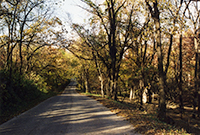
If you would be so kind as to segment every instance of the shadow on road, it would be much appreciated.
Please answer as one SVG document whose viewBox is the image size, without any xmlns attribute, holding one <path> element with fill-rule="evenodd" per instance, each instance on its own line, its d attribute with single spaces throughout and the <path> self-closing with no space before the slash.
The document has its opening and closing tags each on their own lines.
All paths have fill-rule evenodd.
<svg viewBox="0 0 200 135">
<path fill-rule="evenodd" d="M 75 87 L 73 83 L 67 87 L 62 95 L 50 98 L 44 102 L 28 111 L 17 117 L 5 123 L 0 126 L 0 134 L 2 135 L 6 134 L 27 135 L 32 134 L 34 135 L 55 134 L 53 135 L 62 134 L 72 135 L 79 134 L 134 134 L 133 127 L 121 118 L 112 113 L 106 108 L 96 101 L 87 97 L 80 95 L 75 92 Z"/>
</svg>

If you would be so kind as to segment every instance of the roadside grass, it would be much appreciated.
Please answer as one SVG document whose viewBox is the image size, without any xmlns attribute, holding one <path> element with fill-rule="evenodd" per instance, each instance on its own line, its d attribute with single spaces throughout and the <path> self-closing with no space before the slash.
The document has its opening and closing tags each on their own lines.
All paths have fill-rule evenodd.
<svg viewBox="0 0 200 135">
<path fill-rule="evenodd" d="M 26 86 L 30 87 L 29 89 L 27 89 L 27 87 L 23 88 L 21 88 L 26 90 L 30 93 L 26 93 L 28 94 L 26 95 L 30 96 L 32 95 L 32 97 L 20 98 L 16 92 L 14 91 L 12 94 L 6 93 L 6 96 L 11 96 L 5 100 L 7 102 L 2 103 L 3 98 L 0 94 L 1 103 L 0 101 L 0 124 L 1 124 L 11 119 L 16 116 L 17 116 L 26 111 L 30 109 L 47 99 L 53 96 L 55 96 L 61 94 L 64 89 L 69 83 L 69 81 L 66 82 L 66 83 L 59 86 L 55 88 L 51 89 L 52 90 L 47 92 L 39 89 L 33 85 Z M 11 98 L 15 97 L 14 101 L 11 101 Z M 10 88 L 11 90 L 15 88 L 16 87 L 14 84 L 13 88 Z M 30 90 L 31 87 L 31 89 L 33 91 L 29 91 L 28 90 Z M 20 88 L 19 86 L 18 90 Z M 4 97 L 5 99 L 5 96 Z M 31 99 L 28 99 L 29 98 Z"/>
<path fill-rule="evenodd" d="M 19 105 L 20 104 L 16 105 L 13 105 L 18 109 L 5 110 L 1 110 L 0 117 L 0 124 L 2 124 L 7 121 L 11 119 L 16 116 L 17 116 L 26 111 L 32 108 L 43 101 L 49 98 L 50 97 L 52 96 L 49 94 L 41 94 L 40 97 L 39 97 L 36 99 L 30 102 L 23 102 Z"/>
<path fill-rule="evenodd" d="M 172 125 L 159 121 L 157 117 L 157 111 L 155 105 L 151 104 L 148 104 L 148 107 L 143 107 L 146 109 L 141 109 L 139 104 L 137 103 L 132 103 L 115 101 L 107 97 L 103 98 L 99 94 L 85 93 L 83 91 L 77 90 L 80 94 L 88 96 L 98 101 L 106 107 L 110 109 L 110 110 L 118 115 L 123 117 L 128 121 L 135 127 L 135 131 L 141 134 L 148 135 L 195 135 L 199 134 L 195 132 L 193 133 L 188 133 L 184 128 L 175 126 L 176 125 Z"/>
</svg>

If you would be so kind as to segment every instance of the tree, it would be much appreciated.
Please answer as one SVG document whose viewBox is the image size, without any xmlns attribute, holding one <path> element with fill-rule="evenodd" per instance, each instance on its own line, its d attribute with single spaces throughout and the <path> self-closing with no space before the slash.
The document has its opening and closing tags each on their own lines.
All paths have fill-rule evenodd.
<svg viewBox="0 0 200 135">
<path fill-rule="evenodd" d="M 199 27 L 200 29 L 199 19 L 200 15 L 198 7 L 198 1 L 200 0 L 193 1 L 195 0 L 192 0 L 188 2 L 185 2 L 186 6 L 184 14 L 186 18 L 190 20 L 193 25 L 192 28 L 193 26 L 194 35 L 193 33 L 194 37 L 193 40 L 195 48 L 195 80 L 195 89 L 194 93 L 193 108 L 193 116 L 195 119 L 196 106 L 198 106 L 198 110 L 197 112 L 199 118 L 200 114 L 200 88 L 199 83 L 200 79 L 200 60 L 199 47 L 200 43 L 199 36 Z M 190 4 L 193 7 L 192 9 L 190 6 Z"/>
<path fill-rule="evenodd" d="M 162 51 L 161 36 L 161 32 L 160 17 L 160 13 L 158 5 L 158 1 L 156 0 L 152 2 L 153 4 L 153 8 L 150 4 L 149 0 L 145 0 L 146 3 L 153 19 L 155 24 L 155 29 L 156 29 L 155 33 L 155 37 L 157 49 L 158 61 L 159 78 L 159 84 L 160 88 L 159 93 L 160 97 L 159 101 L 159 105 L 158 118 L 161 120 L 165 120 L 166 118 L 166 103 L 165 86 L 165 82 L 163 66 L 163 58 Z"/>
<path fill-rule="evenodd" d="M 125 0 L 126 1 L 122 1 L 106 0 L 103 4 L 99 4 L 103 7 L 102 8 L 90 0 L 81 0 L 90 7 L 88 8 L 90 9 L 85 9 L 93 15 L 92 22 L 93 20 L 92 25 L 93 30 L 87 30 L 83 27 L 79 25 L 75 24 L 73 26 L 74 29 L 85 42 L 91 50 L 95 56 L 97 58 L 103 63 L 106 68 L 107 72 L 106 70 L 109 80 L 108 81 L 110 89 L 110 92 L 114 99 L 117 100 L 117 92 L 118 94 L 117 86 L 118 76 L 123 56 L 126 51 L 133 42 L 129 42 L 129 39 L 133 37 L 133 35 L 131 35 L 131 32 L 135 26 L 133 24 L 134 19 L 133 12 L 134 12 L 133 7 L 128 6 L 128 2 Z M 125 17 L 121 16 L 126 9 L 130 9 L 130 10 L 126 15 L 125 13 Z M 94 33 L 94 28 L 98 29 Z M 96 20 L 96 24 L 93 23 Z M 107 93 L 109 96 L 108 92 Z"/>
<path fill-rule="evenodd" d="M 1 25 L 1 34 L 2 32 L 1 39 L 0 48 L 5 50 L 6 53 L 5 58 L 6 56 L 5 68 L 10 71 L 10 76 L 12 79 L 13 65 L 15 59 L 15 65 L 18 64 L 20 65 L 14 70 L 20 72 L 21 75 L 30 70 L 29 67 L 30 67 L 31 59 L 38 50 L 45 46 L 49 46 L 55 44 L 57 41 L 49 38 L 56 37 L 58 39 L 59 33 L 52 29 L 58 24 L 61 25 L 61 21 L 56 17 L 50 19 L 51 14 L 48 6 L 46 6 L 44 0 L 35 0 L 19 1 L 7 0 L 2 2 L 2 10 L 7 13 L 2 14 Z"/>
<path fill-rule="evenodd" d="M 33 37 L 37 36 L 36 31 L 33 30 L 31 31 L 36 33 L 32 33 L 30 37 L 25 33 L 25 29 L 30 29 L 31 25 L 36 27 L 32 27 L 32 29 L 39 30 L 36 28 L 39 28 L 44 20 L 47 16 L 47 11 L 49 10 L 45 10 L 44 5 L 44 1 L 39 0 L 37 1 L 30 1 L 32 0 L 24 1 L 15 1 L 9 0 L 7 1 L 3 1 L 1 4 L 3 5 L 2 10 L 6 11 L 7 12 L 2 15 L 4 19 L 1 19 L 1 23 L 5 24 L 0 26 L 2 26 L 2 33 L 6 33 L 3 35 L 4 39 L 3 38 L 4 42 L 2 42 L 1 47 L 7 48 L 6 49 L 6 60 L 7 58 L 6 66 L 9 71 L 10 69 L 10 74 L 12 77 L 13 65 L 13 53 L 14 49 L 18 48 L 18 54 L 20 61 L 20 65 L 19 70 L 20 74 L 22 74 L 23 62 L 24 61 L 22 52 L 23 50 L 23 46 L 25 45 L 29 46 L 32 41 L 33 43 Z M 40 13 L 36 16 L 36 12 Z M 42 17 L 38 16 L 43 16 L 43 19 Z M 7 28 L 7 32 L 5 32 L 6 30 Z"/>
</svg>

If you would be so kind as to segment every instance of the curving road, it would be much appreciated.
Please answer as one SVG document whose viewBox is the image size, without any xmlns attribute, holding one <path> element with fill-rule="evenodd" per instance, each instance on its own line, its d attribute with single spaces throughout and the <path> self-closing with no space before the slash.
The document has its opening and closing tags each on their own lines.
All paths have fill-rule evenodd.
<svg viewBox="0 0 200 135">
<path fill-rule="evenodd" d="M 52 97 L 26 112 L 8 121 L 0 126 L 0 135 L 66 135 L 78 135 L 82 134 L 87 135 L 96 135 L 100 134 L 105 135 L 136 135 L 132 126 L 126 121 L 122 118 L 117 116 L 108 109 L 104 107 L 98 102 L 88 97 L 80 95 L 75 92 L 75 82 L 71 82 L 69 86 L 67 86 L 64 92 L 59 96 Z"/>
</svg>

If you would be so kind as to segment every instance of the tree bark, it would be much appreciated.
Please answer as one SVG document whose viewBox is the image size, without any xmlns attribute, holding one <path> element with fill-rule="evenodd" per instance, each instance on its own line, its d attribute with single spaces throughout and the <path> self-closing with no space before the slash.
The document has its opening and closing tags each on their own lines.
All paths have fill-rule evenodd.
<svg viewBox="0 0 200 135">
<path fill-rule="evenodd" d="M 165 80 L 163 68 L 163 60 L 162 51 L 161 36 L 161 32 L 160 17 L 160 13 L 158 8 L 158 4 L 157 0 L 154 1 L 153 4 L 153 9 L 150 4 L 148 0 L 145 0 L 146 3 L 148 7 L 155 24 L 156 31 L 155 34 L 156 43 L 157 47 L 158 63 L 159 79 L 159 102 L 158 117 L 160 120 L 165 121 L 166 119 L 166 102 L 165 85 Z"/>
<path fill-rule="evenodd" d="M 106 93 L 107 97 L 111 97 L 110 90 L 110 78 L 108 78 L 106 86 Z"/>
<path fill-rule="evenodd" d="M 179 85 L 178 83 L 179 91 L 179 103 L 180 101 L 179 106 L 179 107 L 181 115 L 181 119 L 182 119 L 183 107 L 183 101 L 182 94 L 183 96 L 182 83 L 182 31 L 180 37 L 179 53 L 179 60 L 180 64 L 179 71 Z"/>
<path fill-rule="evenodd" d="M 102 74 L 101 76 L 100 74 L 99 78 L 101 85 L 101 94 L 104 99 L 104 82 Z"/>
<path fill-rule="evenodd" d="M 148 103 L 152 103 L 152 92 L 150 88 L 148 88 Z"/>
<path fill-rule="evenodd" d="M 198 76 L 197 84 L 198 82 L 197 87 L 198 85 L 197 90 L 196 94 L 197 92 L 197 98 L 198 108 L 197 113 L 199 118 L 200 116 L 200 83 L 199 85 L 200 81 L 200 59 L 199 55 L 200 57 L 199 46 L 199 41 L 198 43 L 198 74 L 197 72 Z"/>
<path fill-rule="evenodd" d="M 198 85 L 199 79 L 198 74 L 199 64 L 199 60 L 198 47 L 198 43 L 196 38 L 194 38 L 195 53 L 195 89 L 194 93 L 193 108 L 193 118 L 197 117 L 195 116 L 196 110 L 198 99 L 198 91 L 199 83 Z"/>
<path fill-rule="evenodd" d="M 132 86 L 130 92 L 130 98 L 129 96 L 130 100 L 130 101 L 135 98 L 135 91 L 134 86 Z"/>
<path fill-rule="evenodd" d="M 142 107 L 143 103 L 143 94 L 144 88 L 144 84 L 143 80 L 141 80 L 139 81 L 140 93 L 140 104 Z"/>
<path fill-rule="evenodd" d="M 88 93 L 90 92 L 89 83 L 89 73 L 88 69 L 84 69 L 85 73 L 85 92 Z"/>
</svg>

